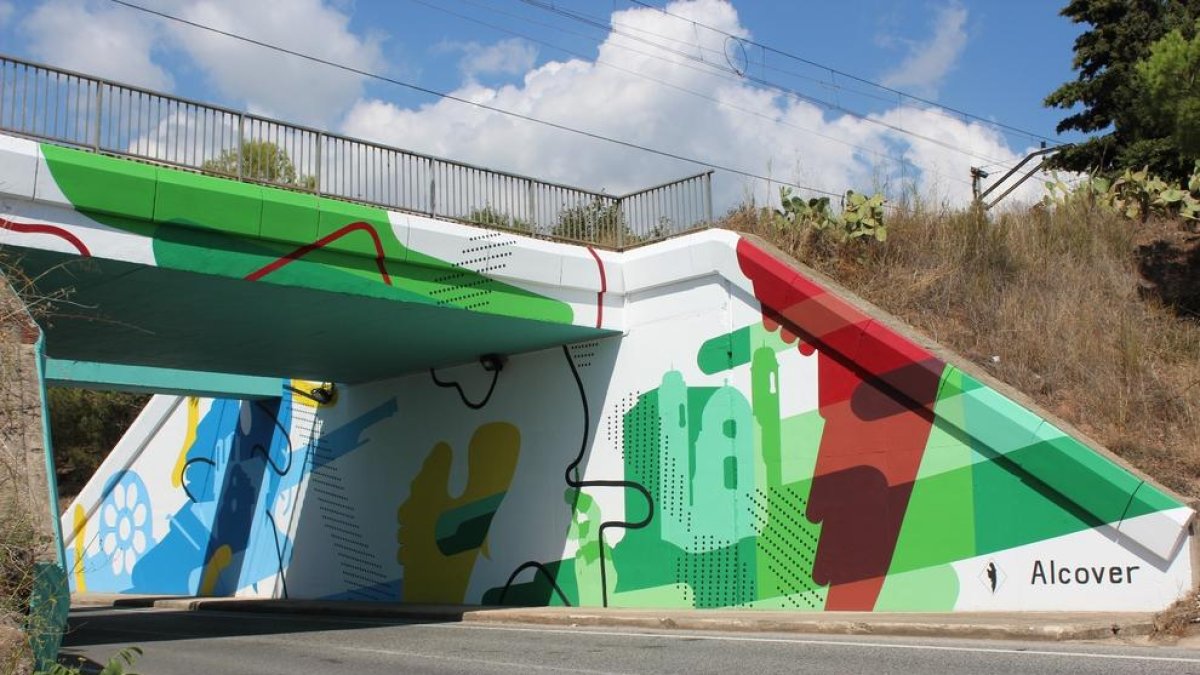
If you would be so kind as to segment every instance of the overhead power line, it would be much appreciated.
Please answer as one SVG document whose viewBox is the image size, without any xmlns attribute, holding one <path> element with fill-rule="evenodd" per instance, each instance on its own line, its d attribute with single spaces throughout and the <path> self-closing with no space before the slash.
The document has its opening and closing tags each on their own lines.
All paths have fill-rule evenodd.
<svg viewBox="0 0 1200 675">
<path fill-rule="evenodd" d="M 659 12 L 685 22 L 711 30 L 725 36 L 784 57 L 908 99 L 995 127 L 1000 128 L 1038 140 L 1057 145 L 1063 144 L 1049 137 L 1014 126 L 992 120 L 988 118 L 884 85 L 870 80 L 756 41 L 738 36 L 716 27 L 670 12 L 664 7 L 659 7 L 643 0 L 628 0 L 630 3 Z"/>
<path fill-rule="evenodd" d="M 164 19 L 298 58 L 440 98 L 492 112 L 527 122 L 675 160 L 686 162 L 748 178 L 791 187 L 823 195 L 841 198 L 843 194 L 770 177 L 706 160 L 694 158 L 668 151 L 650 147 L 527 115 L 495 106 L 467 99 L 366 70 L 213 27 L 164 12 L 123 0 L 110 0 L 112 3 Z"/>
<path fill-rule="evenodd" d="M 911 160 L 895 156 L 830 135 L 813 129 L 789 122 L 784 119 L 733 103 L 656 77 L 597 58 L 594 62 L 598 65 L 631 75 L 741 113 L 762 119 L 770 123 L 804 132 L 859 151 L 898 165 L 929 173 L 936 177 L 958 182 L 970 186 L 970 181 L 943 174 L 933 169 L 922 169 Z M 427 0 L 409 0 L 412 2 L 455 17 L 583 59 L 590 59 L 587 55 L 506 27 L 458 12 Z M 513 18 L 524 18 L 489 7 L 473 0 L 459 0 L 465 4 Z M 654 58 L 659 58 L 652 54 L 628 47 L 621 47 L 634 53 Z M 556 27 L 538 22 L 531 22 L 551 28 Z"/>
<path fill-rule="evenodd" d="M 977 160 L 999 163 L 1003 161 L 996 158 L 966 150 L 958 146 L 857 111 L 835 102 L 831 102 L 766 79 L 735 71 L 731 68 L 712 63 L 699 56 L 665 46 L 641 37 L 630 35 L 608 26 L 591 17 L 562 8 L 542 0 L 519 0 L 526 4 L 589 25 L 599 28 L 607 32 L 640 42 L 718 71 L 730 73 L 739 79 L 752 82 L 800 100 L 808 102 L 830 110 L 851 116 L 863 121 L 940 147 L 946 150 Z"/>
</svg>

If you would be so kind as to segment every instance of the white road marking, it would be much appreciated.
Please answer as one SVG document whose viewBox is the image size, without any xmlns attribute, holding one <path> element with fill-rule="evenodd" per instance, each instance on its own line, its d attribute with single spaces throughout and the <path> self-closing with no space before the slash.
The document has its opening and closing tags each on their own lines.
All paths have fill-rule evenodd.
<svg viewBox="0 0 1200 675">
<path fill-rule="evenodd" d="M 656 638 L 695 641 L 701 640 L 725 642 L 770 643 L 885 649 L 917 650 L 1035 656 L 1047 656 L 1102 659 L 1186 663 L 1200 664 L 1200 658 L 1167 657 L 1087 652 L 975 647 L 916 644 L 866 642 L 854 640 L 829 640 L 798 638 L 777 638 L 721 635 L 707 635 L 699 633 L 677 634 L 673 633 L 614 631 L 587 629 L 559 629 L 507 626 L 483 626 L 476 624 L 436 624 L 440 626 L 462 628 L 466 629 L 577 635 L 581 634 L 620 637 Z"/>
<path fill-rule="evenodd" d="M 451 661 L 510 667 L 522 670 L 532 670 L 577 673 L 585 673 L 593 675 L 627 675 L 616 671 L 605 671 L 568 667 L 561 667 L 541 665 L 519 662 L 512 662 L 457 656 L 440 655 L 408 651 L 331 645 L 323 645 L 344 651 L 413 657 L 435 660 Z"/>
</svg>

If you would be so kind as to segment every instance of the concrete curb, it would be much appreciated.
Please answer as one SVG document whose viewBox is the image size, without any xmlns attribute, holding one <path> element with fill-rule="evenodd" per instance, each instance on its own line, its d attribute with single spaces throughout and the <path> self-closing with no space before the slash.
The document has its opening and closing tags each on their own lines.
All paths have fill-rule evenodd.
<svg viewBox="0 0 1200 675">
<path fill-rule="evenodd" d="M 210 611 L 274 613 L 439 622 L 465 622 L 481 624 L 523 624 L 569 628 L 584 627 L 750 633 L 881 636 L 1040 641 L 1092 640 L 1148 636 L 1153 630 L 1153 615 L 1148 613 L 1070 613 L 1062 612 L 930 614 L 898 613 L 828 612 L 807 613 L 763 610 L 665 610 L 589 609 L 562 607 L 507 608 L 449 605 L 428 605 L 302 600 L 275 600 L 149 596 L 89 595 L 72 597 L 72 608 L 151 608 L 182 611 Z"/>
</svg>

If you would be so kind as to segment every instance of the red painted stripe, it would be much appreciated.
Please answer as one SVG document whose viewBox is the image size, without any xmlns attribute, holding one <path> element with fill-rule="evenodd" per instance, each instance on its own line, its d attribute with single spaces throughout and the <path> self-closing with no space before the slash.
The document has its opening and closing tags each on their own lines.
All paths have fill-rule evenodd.
<svg viewBox="0 0 1200 675">
<path fill-rule="evenodd" d="M 61 227 L 38 223 L 17 223 L 0 217 L 0 228 L 6 229 L 21 233 L 40 234 L 48 234 L 65 240 L 74 246 L 80 255 L 84 257 L 91 257 L 91 253 L 85 244 L 73 233 Z"/>
<path fill-rule="evenodd" d="M 597 312 L 596 327 L 601 329 L 603 318 L 603 299 L 607 290 L 606 273 L 604 265 L 601 259 L 593 247 L 588 246 L 587 249 L 595 260 L 598 266 L 600 279 L 600 290 L 597 294 Z"/>
<path fill-rule="evenodd" d="M 809 355 L 815 348 L 818 359 L 818 406 L 823 423 L 805 516 L 822 527 L 813 562 L 812 578 L 816 584 L 828 586 L 825 610 L 873 610 L 890 567 L 933 422 L 933 408 L 944 363 L 923 348 L 871 318 L 746 239 L 740 239 L 736 247 L 740 268 L 753 284 L 754 295 L 762 307 L 764 327 L 779 333 Z"/>
<path fill-rule="evenodd" d="M 380 237 L 374 227 L 366 222 L 358 221 L 347 225 L 332 233 L 312 243 L 300 247 L 290 253 L 246 276 L 245 279 L 255 281 L 301 258 L 311 252 L 324 247 L 336 240 L 356 231 L 365 231 L 371 236 L 376 250 L 376 263 L 382 278 L 385 283 L 390 286 L 392 282 L 386 268 L 385 261 L 385 255 Z"/>
</svg>

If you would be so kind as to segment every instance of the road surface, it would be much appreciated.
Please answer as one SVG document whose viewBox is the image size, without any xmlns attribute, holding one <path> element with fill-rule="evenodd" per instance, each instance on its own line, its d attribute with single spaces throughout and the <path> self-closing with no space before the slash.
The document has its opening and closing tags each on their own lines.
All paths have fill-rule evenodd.
<svg viewBox="0 0 1200 675">
<path fill-rule="evenodd" d="M 756 673 L 800 672 L 829 673 L 946 673 L 980 675 L 1004 673 L 1200 673 L 1200 650 L 1101 643 L 1032 643 L 847 636 L 744 634 L 456 623 L 421 623 L 300 615 L 149 609 L 81 609 L 72 611 L 71 630 L 64 643 L 64 653 L 102 663 L 124 646 L 138 645 L 146 652 L 134 668 L 145 675 L 345 673 Z"/>
</svg>

